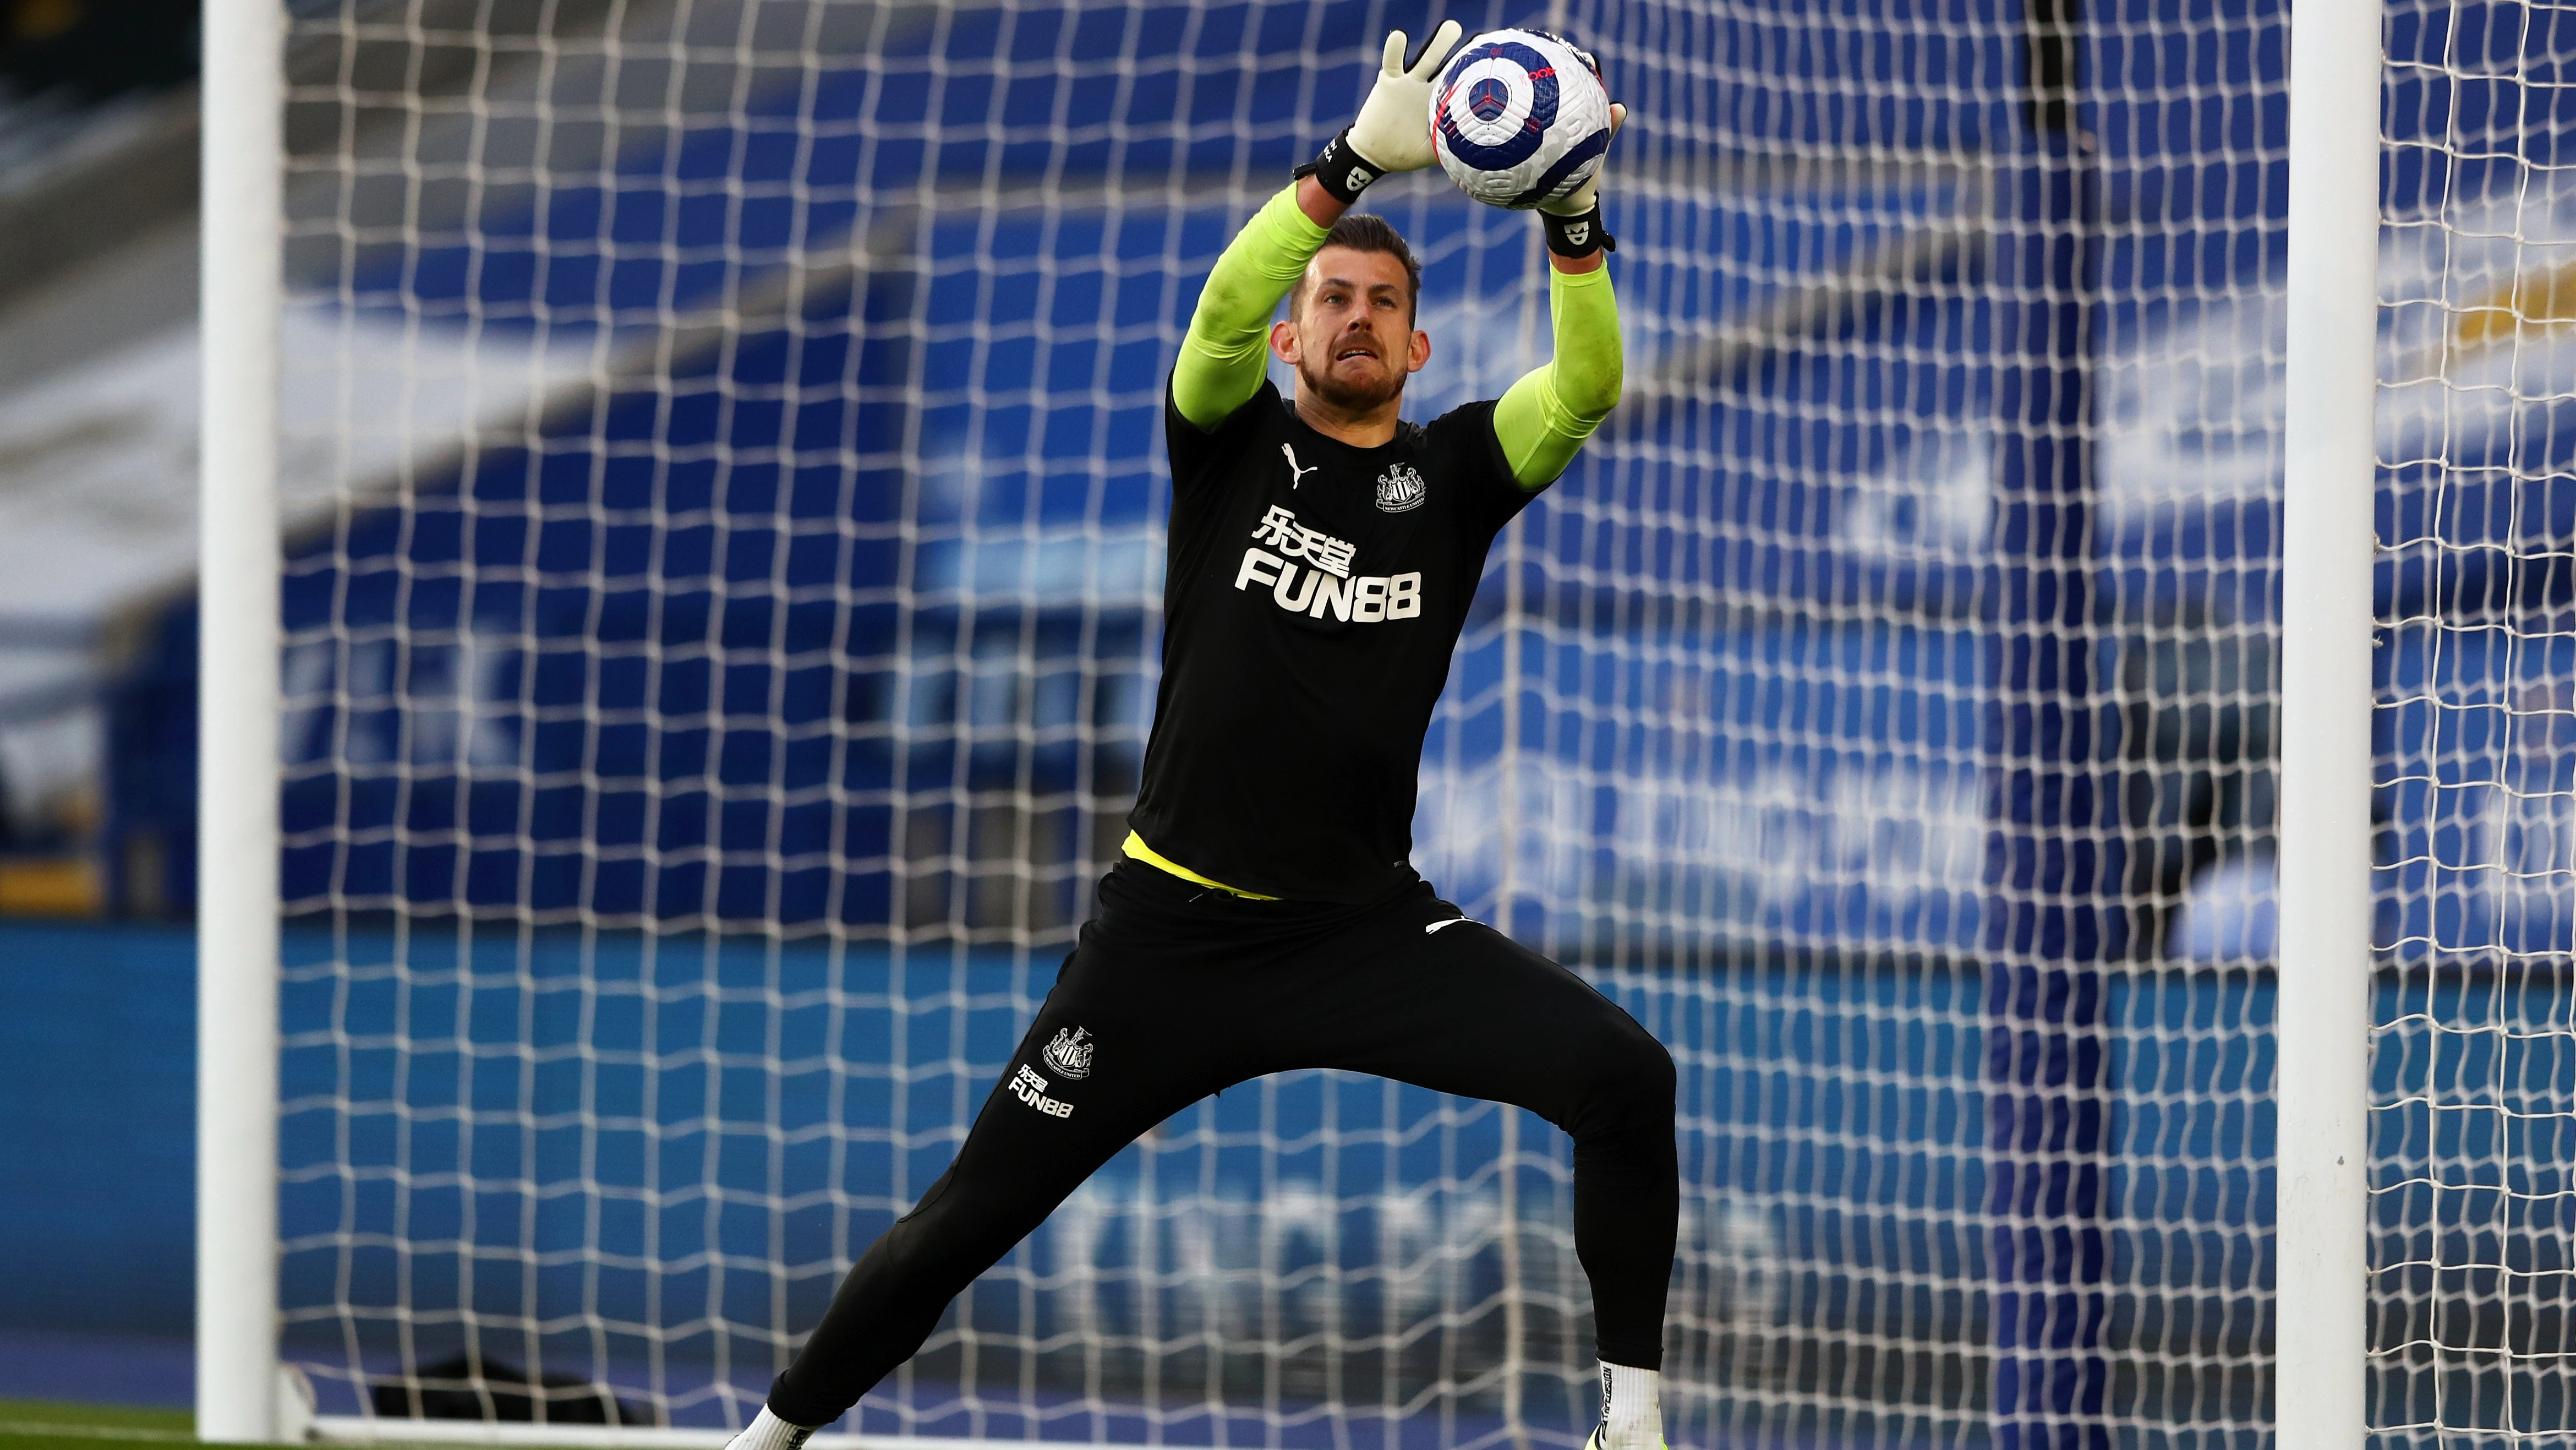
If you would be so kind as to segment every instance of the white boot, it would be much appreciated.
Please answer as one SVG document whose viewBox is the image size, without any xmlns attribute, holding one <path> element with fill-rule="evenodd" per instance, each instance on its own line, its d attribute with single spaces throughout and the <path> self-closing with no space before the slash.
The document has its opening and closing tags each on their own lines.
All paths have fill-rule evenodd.
<svg viewBox="0 0 2576 1450">
<path fill-rule="evenodd" d="M 1603 1416 L 1587 1443 L 1587 1450 L 1665 1450 L 1660 1412 L 1660 1374 L 1656 1371 L 1604 1363 L 1600 1365 L 1603 1388 Z"/>
<path fill-rule="evenodd" d="M 818 1427 L 792 1425 L 778 1418 L 764 1405 L 752 1423 L 729 1441 L 726 1450 L 799 1450 Z"/>
</svg>

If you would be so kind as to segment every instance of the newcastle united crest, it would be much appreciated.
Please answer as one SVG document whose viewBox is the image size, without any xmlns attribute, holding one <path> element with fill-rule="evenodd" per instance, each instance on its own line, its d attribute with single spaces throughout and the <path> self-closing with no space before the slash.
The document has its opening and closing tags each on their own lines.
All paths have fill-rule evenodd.
<svg viewBox="0 0 2576 1450">
<path fill-rule="evenodd" d="M 1043 1050 L 1042 1057 L 1048 1068 L 1066 1079 L 1078 1080 L 1088 1077 L 1092 1067 L 1096 1043 L 1083 1028 L 1062 1028 Z"/>
<path fill-rule="evenodd" d="M 1376 505 L 1379 510 L 1390 513 L 1408 511 L 1419 506 L 1427 496 L 1427 489 L 1419 473 L 1408 464 L 1398 463 L 1381 475 L 1376 484 Z"/>
</svg>

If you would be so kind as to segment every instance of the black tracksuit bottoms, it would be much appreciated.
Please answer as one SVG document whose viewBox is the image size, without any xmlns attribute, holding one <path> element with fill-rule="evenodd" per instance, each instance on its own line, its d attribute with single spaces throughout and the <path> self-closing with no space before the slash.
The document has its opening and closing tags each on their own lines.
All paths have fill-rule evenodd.
<svg viewBox="0 0 2576 1450">
<path fill-rule="evenodd" d="M 793 1425 L 828 1425 L 918 1349 L 948 1304 L 1116 1152 L 1179 1110 L 1223 1088 L 1286 1069 L 1337 1068 L 1530 1109 L 1573 1136 L 1575 1245 L 1593 1290 L 1599 1357 L 1614 1364 L 1658 1369 L 1678 1210 L 1674 1069 L 1668 1052 L 1629 1015 L 1567 970 L 1463 915 L 1422 882 L 1369 906 L 1244 900 L 1128 859 L 1102 879 L 1100 905 L 949 1169 L 854 1265 L 818 1328 L 769 1392 L 770 1410 Z"/>
</svg>

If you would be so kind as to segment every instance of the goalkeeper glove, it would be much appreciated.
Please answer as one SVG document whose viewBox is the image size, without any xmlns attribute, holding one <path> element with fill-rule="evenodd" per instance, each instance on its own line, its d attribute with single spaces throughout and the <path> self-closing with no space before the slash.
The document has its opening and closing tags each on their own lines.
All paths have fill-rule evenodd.
<svg viewBox="0 0 2576 1450">
<path fill-rule="evenodd" d="M 1615 242 L 1603 226 L 1599 200 L 1599 169 L 1566 198 L 1538 203 L 1547 244 L 1552 253 L 1572 259 L 1587 257 L 1600 250 L 1615 250 Z M 1610 107 L 1611 133 L 1614 139 L 1626 119 L 1627 107 L 1615 102 Z M 1574 50 L 1599 77 L 1598 62 L 1587 52 Z"/>
<path fill-rule="evenodd" d="M 1384 46 L 1381 71 L 1356 120 L 1326 144 L 1315 160 L 1296 170 L 1299 178 L 1313 176 L 1325 191 L 1345 206 L 1355 203 L 1363 189 L 1384 174 L 1425 169 L 1436 160 L 1428 120 L 1431 94 L 1442 63 L 1461 38 L 1462 27 L 1455 20 L 1442 22 L 1411 66 L 1405 65 L 1406 34 L 1391 31 Z"/>
</svg>

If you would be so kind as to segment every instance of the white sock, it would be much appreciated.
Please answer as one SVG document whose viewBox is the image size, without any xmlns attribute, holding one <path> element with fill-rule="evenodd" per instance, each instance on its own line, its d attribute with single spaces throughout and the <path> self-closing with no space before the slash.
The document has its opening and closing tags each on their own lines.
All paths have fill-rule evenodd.
<svg viewBox="0 0 2576 1450">
<path fill-rule="evenodd" d="M 1660 1412 L 1660 1375 L 1658 1371 L 1601 1363 L 1604 1414 L 1597 1432 L 1601 1450 L 1663 1450 L 1663 1433 Z"/>
<path fill-rule="evenodd" d="M 752 1423 L 728 1443 L 727 1450 L 799 1450 L 817 1428 L 789 1424 L 776 1416 L 764 1405 Z"/>
</svg>

